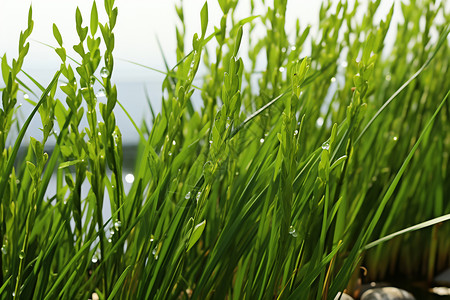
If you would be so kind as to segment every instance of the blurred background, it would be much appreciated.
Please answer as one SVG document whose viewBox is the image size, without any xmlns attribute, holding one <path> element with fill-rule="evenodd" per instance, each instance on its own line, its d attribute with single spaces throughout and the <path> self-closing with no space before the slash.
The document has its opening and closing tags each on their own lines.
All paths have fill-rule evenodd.
<svg viewBox="0 0 450 300">
<path fill-rule="evenodd" d="M 161 86 L 164 75 L 155 71 L 126 61 L 131 61 L 160 70 L 165 69 L 158 41 L 170 66 L 176 65 L 176 42 L 175 27 L 181 25 L 176 14 L 175 5 L 180 5 L 180 1 L 171 0 L 159 1 L 129 0 L 131 1 L 116 1 L 119 12 L 116 26 L 114 30 L 116 43 L 114 51 L 115 67 L 113 74 L 113 82 L 117 85 L 119 101 L 123 104 L 137 124 L 149 117 L 150 113 L 145 96 L 146 88 L 155 112 L 160 112 Z M 23 69 L 45 87 L 59 68 L 60 60 L 56 53 L 50 48 L 42 44 L 57 45 L 52 33 L 53 22 L 57 25 L 62 36 L 64 45 L 69 56 L 78 60 L 78 56 L 71 47 L 79 42 L 75 27 L 75 10 L 78 5 L 83 17 L 83 24 L 88 25 L 92 4 L 92 0 L 74 1 L 56 1 L 48 0 L 30 1 L 4 1 L 0 2 L 0 55 L 6 53 L 9 65 L 17 53 L 20 31 L 26 29 L 28 10 L 32 3 L 34 27 L 30 40 L 30 50 L 25 60 Z M 312 25 L 313 34 L 318 21 L 318 14 L 322 1 L 297 0 L 288 2 L 286 27 L 288 32 L 295 33 L 295 21 L 299 18 L 302 29 L 308 24 Z M 200 11 L 204 3 L 204 0 L 191 0 L 183 2 L 186 28 L 186 45 L 189 50 L 193 34 L 200 31 Z M 123 135 L 124 144 L 135 144 L 139 138 L 131 123 L 120 108 L 116 107 L 115 116 Z M 208 33 L 213 33 L 214 26 L 218 26 L 222 13 L 216 0 L 208 1 L 209 15 Z M 237 17 L 248 17 L 250 10 L 250 0 L 244 0 L 239 3 Z M 22 122 L 33 107 L 23 99 L 17 100 L 24 105 L 20 108 Z M 393 0 L 384 1 L 378 16 L 380 20 L 390 10 Z M 39 117 L 35 119 L 28 134 L 34 136 L 40 136 Z M 102 1 L 97 1 L 100 22 L 105 24 L 106 20 Z M 256 1 L 260 5 L 255 8 L 257 13 L 266 11 L 265 6 L 273 6 L 273 1 L 265 1 L 265 5 Z M 399 21 L 399 8 L 394 14 L 394 23 Z M 194 104 L 201 105 L 200 101 L 194 100 Z M 369 1 L 362 0 L 363 6 Z M 352 7 L 354 1 L 348 1 Z M 0 87 L 4 85 L 0 80 Z M 261 29 L 260 34 L 265 34 Z M 194 93 L 194 98 L 199 96 Z"/>
</svg>

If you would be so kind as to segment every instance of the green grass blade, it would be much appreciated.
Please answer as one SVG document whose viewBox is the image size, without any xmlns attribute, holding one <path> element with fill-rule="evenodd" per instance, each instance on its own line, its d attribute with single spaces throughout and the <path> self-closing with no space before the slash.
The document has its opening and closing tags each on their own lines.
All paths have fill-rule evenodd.
<svg viewBox="0 0 450 300">
<path fill-rule="evenodd" d="M 33 110 L 28 117 L 19 133 L 13 148 L 13 151 L 8 161 L 7 167 L 2 175 L 0 186 L 0 195 L 4 195 L 4 191 L 10 174 L 13 168 L 14 162 L 18 152 L 21 143 L 34 115 L 35 115 L 39 108 L 46 100 L 47 95 L 56 83 L 60 75 L 61 71 L 58 71 L 54 76 L 52 80 L 42 95 L 39 102 Z"/>
</svg>

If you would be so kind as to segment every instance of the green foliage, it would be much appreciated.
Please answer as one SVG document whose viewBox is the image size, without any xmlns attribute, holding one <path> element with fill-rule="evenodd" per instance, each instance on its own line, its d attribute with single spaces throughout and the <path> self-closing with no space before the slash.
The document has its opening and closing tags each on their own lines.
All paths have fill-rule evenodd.
<svg viewBox="0 0 450 300">
<path fill-rule="evenodd" d="M 231 0 L 218 0 L 223 16 L 210 33 L 207 1 L 199 13 L 202 28 L 192 38 L 185 36 L 186 27 L 182 1 L 175 9 L 181 24 L 176 28 L 177 62 L 172 68 L 162 53 L 166 65 L 161 113 L 152 110 L 152 126 L 135 127 L 140 137 L 132 187 L 124 190 L 122 136 L 114 114 L 120 104 L 116 85 L 111 81 L 114 68 L 115 25 L 119 14 L 113 0 L 103 1 L 107 22 L 100 19 L 95 0 L 92 5 L 89 26 L 83 27 L 83 16 L 77 7 L 75 17 L 79 43 L 73 46 L 78 57 L 69 58 L 57 25 L 52 25 L 61 67 L 45 88 L 21 67 L 30 47 L 27 41 L 33 29 L 32 12 L 30 7 L 27 29 L 20 34 L 18 57 L 9 62 L 4 54 L 0 67 L 4 83 L 0 113 L 0 239 L 2 243 L 0 282 L 0 299 L 88 299 L 95 293 L 102 299 L 333 299 L 337 292 L 352 287 L 352 275 L 363 263 L 371 279 L 383 278 L 391 272 L 431 278 L 438 267 L 448 263 L 448 227 L 450 187 L 450 111 L 448 101 L 450 85 L 448 7 L 431 5 L 424 0 L 401 5 L 404 21 L 397 25 L 391 24 L 394 6 L 380 23 L 374 21 L 381 1 L 370 2 L 368 6 L 322 3 L 317 30 L 296 23 L 295 32 L 286 32 L 287 1 L 278 0 L 261 15 L 254 15 L 255 1 L 251 1 L 251 16 L 241 19 L 235 18 L 241 4 Z M 36 113 L 41 117 L 43 139 L 31 138 L 24 157 L 17 156 L 26 132 Z M 22 125 L 15 118 L 21 91 L 28 91 L 35 108 Z M 385 47 L 386 36 L 396 28 L 396 41 L 391 50 Z M 50 155 L 43 150 L 52 136 L 57 140 Z M 20 77 L 30 78 L 40 92 L 38 96 Z M 56 193 L 48 192 L 51 177 L 56 176 Z M 195 94 L 203 103 L 197 112 L 192 105 Z M 97 99 L 95 87 L 100 85 L 105 101 Z M 108 206 L 113 214 L 106 221 L 102 211 Z M 266 30 L 262 37 L 255 32 L 256 25 Z M 55 97 L 58 88 L 65 99 Z M 20 126 L 16 136 L 10 128 Z M 202 86 L 193 85 L 199 77 Z M 84 119 L 88 127 L 79 126 Z"/>
</svg>

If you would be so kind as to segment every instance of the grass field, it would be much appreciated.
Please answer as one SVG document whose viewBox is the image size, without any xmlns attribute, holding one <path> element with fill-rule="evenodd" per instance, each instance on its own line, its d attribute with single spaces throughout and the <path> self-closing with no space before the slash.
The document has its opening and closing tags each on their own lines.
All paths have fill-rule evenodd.
<svg viewBox="0 0 450 300">
<path fill-rule="evenodd" d="M 235 15 L 248 1 L 218 0 L 223 13 L 219 27 L 208 26 L 208 5 L 199 12 L 201 27 L 193 37 L 186 36 L 182 2 L 175 8 L 180 21 L 177 27 L 177 64 L 170 64 L 161 53 L 166 66 L 160 112 L 154 112 L 149 101 L 142 100 L 153 112 L 142 124 L 131 119 L 140 137 L 132 188 L 124 192 L 122 136 L 113 112 L 124 108 L 113 80 L 114 64 L 114 28 L 120 13 L 112 0 L 106 0 L 100 7 L 94 1 L 90 17 L 75 11 L 78 45 L 66 45 L 55 23 L 53 29 L 55 51 L 62 63 L 50 83 L 39 82 L 22 67 L 30 46 L 28 41 L 33 29 L 32 8 L 29 12 L 28 26 L 21 34 L 17 58 L 2 57 L 2 103 L 0 113 L 0 239 L 2 243 L 0 282 L 0 299 L 89 299 L 94 292 L 102 299 L 333 299 L 336 293 L 352 286 L 362 265 L 368 270 L 368 278 L 376 280 L 394 274 L 429 280 L 450 262 L 450 201 L 450 105 L 448 99 L 450 91 L 450 8 L 447 2 L 416 0 L 401 4 L 402 21 L 398 24 L 391 23 L 394 6 L 381 22 L 374 22 L 381 1 L 353 5 L 323 3 L 317 28 L 297 24 L 295 32 L 285 31 L 287 1 L 275 0 L 262 15 L 253 15 L 253 0 L 248 18 L 239 19 Z M 23 139 L 32 118 L 40 118 L 43 138 Z M 18 100 L 24 98 L 35 107 L 24 123 L 17 120 Z M 50 177 L 56 176 L 56 194 L 48 196 Z M 50 156 L 43 149 L 50 138 L 57 141 Z M 396 35 L 392 48 L 385 47 L 388 30 Z M 19 146 L 30 143 L 25 157 L 18 160 Z M 108 19 L 99 20 L 98 9 L 104 9 Z M 201 109 L 194 109 L 193 99 L 201 99 Z M 264 36 L 256 34 L 256 27 L 264 27 Z M 101 214 L 106 206 L 112 213 L 111 217 Z M 66 96 L 55 97 L 58 90 Z"/>
</svg>

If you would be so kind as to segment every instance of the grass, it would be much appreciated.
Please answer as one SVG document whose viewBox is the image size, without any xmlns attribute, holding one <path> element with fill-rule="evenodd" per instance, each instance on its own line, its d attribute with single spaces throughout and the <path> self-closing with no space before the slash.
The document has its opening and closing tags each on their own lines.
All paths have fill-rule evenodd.
<svg viewBox="0 0 450 300">
<path fill-rule="evenodd" d="M 50 83 L 43 86 L 21 67 L 28 51 L 33 24 L 31 7 L 26 30 L 21 33 L 18 57 L 11 61 L 3 55 L 1 69 L 4 82 L 0 115 L 0 196 L 0 238 L 2 242 L 0 289 L 1 299 L 86 299 L 95 293 L 102 299 L 333 299 L 338 291 L 353 288 L 353 275 L 363 264 L 370 279 L 382 279 L 393 273 L 430 280 L 436 272 L 449 264 L 449 195 L 450 106 L 448 100 L 450 88 L 448 6 L 423 0 L 401 5 L 402 23 L 391 23 L 394 6 L 381 22 L 374 22 L 381 1 L 351 7 L 346 3 L 322 5 L 315 34 L 298 22 L 294 33 L 285 31 L 286 1 L 278 0 L 261 15 L 253 15 L 253 4 L 248 18 L 238 19 L 234 16 L 246 2 L 218 0 L 223 14 L 218 28 L 208 25 L 208 5 L 202 7 L 200 33 L 186 37 L 182 1 L 176 8 L 180 22 L 177 31 L 177 63 L 172 64 L 164 57 L 162 112 L 152 112 L 151 125 L 135 126 L 140 136 L 133 186 L 126 192 L 122 178 L 123 156 L 121 135 L 113 111 L 123 108 L 111 78 L 114 68 L 114 29 L 119 12 L 113 0 L 103 1 L 107 19 L 101 23 L 95 1 L 87 22 L 77 8 L 75 15 L 79 43 L 73 47 L 76 57 L 71 57 L 56 24 L 52 27 L 61 66 Z M 25 158 L 18 160 L 18 151 L 31 120 L 39 115 L 42 121 L 43 139 L 31 138 Z M 26 91 L 36 107 L 23 124 L 17 123 L 17 99 Z M 385 47 L 387 31 L 397 35 L 392 50 Z M 50 156 L 43 151 L 51 136 L 57 142 Z M 57 178 L 55 195 L 47 195 L 51 175 Z M 101 85 L 106 101 L 98 101 L 94 87 Z M 202 99 L 201 109 L 194 110 L 193 99 Z M 256 26 L 265 28 L 265 36 L 257 36 Z M 110 207 L 111 217 L 102 215 L 103 207 Z M 65 94 L 63 100 L 55 96 L 57 90 Z M 29 79 L 36 87 L 26 86 Z M 79 126 L 83 119 L 88 127 Z"/>
</svg>

